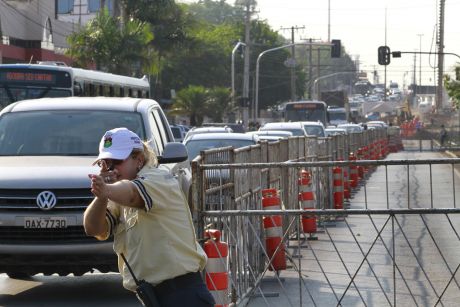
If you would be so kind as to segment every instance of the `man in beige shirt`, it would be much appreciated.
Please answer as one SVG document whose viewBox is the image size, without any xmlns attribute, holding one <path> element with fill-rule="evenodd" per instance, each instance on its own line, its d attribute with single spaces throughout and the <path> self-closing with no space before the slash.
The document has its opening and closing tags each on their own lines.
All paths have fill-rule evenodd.
<svg viewBox="0 0 460 307">
<path fill-rule="evenodd" d="M 114 235 L 114 249 L 118 256 L 119 270 L 123 278 L 123 287 L 135 291 L 136 285 L 120 255 L 124 255 L 137 279 L 146 281 L 153 285 L 155 294 L 161 306 L 183 306 L 184 302 L 189 306 L 214 306 L 214 300 L 203 281 L 200 274 L 206 263 L 206 255 L 196 240 L 192 219 L 186 199 L 181 190 L 178 181 L 165 169 L 157 165 L 156 156 L 140 139 L 136 134 L 125 128 L 116 128 L 105 133 L 99 147 L 99 155 L 96 161 L 102 169 L 99 175 L 90 175 L 92 193 L 96 196 L 84 213 L 84 225 L 86 233 L 103 241 Z"/>
</svg>

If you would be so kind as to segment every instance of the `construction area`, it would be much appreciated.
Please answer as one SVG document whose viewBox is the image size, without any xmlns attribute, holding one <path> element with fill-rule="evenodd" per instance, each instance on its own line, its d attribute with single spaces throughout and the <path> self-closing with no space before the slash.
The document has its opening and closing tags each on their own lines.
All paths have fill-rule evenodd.
<svg viewBox="0 0 460 307">
<path fill-rule="evenodd" d="M 389 137 L 386 130 L 371 130 L 360 133 L 324 139 L 310 138 L 291 138 L 241 149 L 217 149 L 203 152 L 200 160 L 193 161 L 192 166 L 194 182 L 193 209 L 198 231 L 210 260 L 206 268 L 206 283 L 220 306 L 395 306 L 401 304 L 412 306 L 454 306 L 460 295 L 457 274 L 460 264 L 459 210 L 456 205 L 460 181 L 456 168 L 460 160 L 456 158 L 446 158 L 444 151 L 435 140 L 399 139 L 400 133 Z M 432 144 L 420 149 L 420 143 Z"/>
</svg>

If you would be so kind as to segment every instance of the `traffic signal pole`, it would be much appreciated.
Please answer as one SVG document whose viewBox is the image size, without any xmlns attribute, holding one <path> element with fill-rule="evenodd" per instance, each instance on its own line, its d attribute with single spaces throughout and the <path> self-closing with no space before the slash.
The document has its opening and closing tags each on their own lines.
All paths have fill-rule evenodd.
<svg viewBox="0 0 460 307">
<path fill-rule="evenodd" d="M 411 51 L 396 51 L 390 52 L 390 48 L 387 46 L 380 46 L 378 49 L 378 61 L 380 65 L 388 65 L 390 62 L 390 53 L 393 58 L 400 58 L 402 54 L 417 54 L 422 55 L 420 54 L 438 55 L 438 57 L 443 57 L 446 55 L 451 55 L 455 56 L 460 59 L 460 55 L 455 53 L 445 52 L 433 52 Z M 442 75 L 438 80 L 436 95 L 436 106 L 437 110 L 441 105 L 442 95 Z"/>
</svg>

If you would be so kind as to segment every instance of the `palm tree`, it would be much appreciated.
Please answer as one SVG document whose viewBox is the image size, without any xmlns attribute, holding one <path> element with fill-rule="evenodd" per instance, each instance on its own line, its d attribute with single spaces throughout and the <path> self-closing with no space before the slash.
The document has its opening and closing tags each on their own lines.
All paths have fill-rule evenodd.
<svg viewBox="0 0 460 307">
<path fill-rule="evenodd" d="M 231 92 L 229 88 L 221 87 L 213 87 L 209 92 L 209 98 L 207 102 L 207 107 L 205 108 L 209 111 L 207 113 L 211 118 L 213 122 L 222 122 L 223 120 L 224 114 L 229 113 L 235 111 L 235 107 L 233 106 L 231 96 Z"/>
<path fill-rule="evenodd" d="M 153 35 L 147 24 L 136 20 L 130 20 L 120 29 L 117 19 L 109 15 L 108 9 L 103 9 L 96 17 L 89 22 L 78 32 L 71 34 L 68 38 L 69 48 L 66 53 L 73 59 L 77 66 L 84 67 L 89 67 L 94 63 L 97 69 L 119 74 L 125 74 L 130 75 L 134 72 L 132 67 L 137 67 L 149 61 L 148 56 L 149 52 L 148 45 L 153 39 Z"/>
<path fill-rule="evenodd" d="M 206 110 L 206 103 L 208 99 L 208 91 L 202 86 L 191 85 L 183 89 L 178 92 L 173 104 L 170 113 L 172 115 L 184 115 L 189 116 L 190 126 L 199 126 L 202 124 Z"/>
</svg>

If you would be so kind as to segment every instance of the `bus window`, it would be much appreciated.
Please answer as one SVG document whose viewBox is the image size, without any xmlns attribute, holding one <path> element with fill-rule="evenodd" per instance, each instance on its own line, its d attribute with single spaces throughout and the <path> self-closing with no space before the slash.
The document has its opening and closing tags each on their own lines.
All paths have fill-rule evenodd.
<svg viewBox="0 0 460 307">
<path fill-rule="evenodd" d="M 89 84 L 89 96 L 92 97 L 96 96 L 96 92 L 95 85 L 93 84 Z"/>
<path fill-rule="evenodd" d="M 147 80 L 77 68 L 62 66 L 48 64 L 0 64 L 0 108 L 19 100 L 46 97 L 88 96 L 87 97 L 101 96 L 130 97 L 146 97 L 150 88 L 149 84 Z"/>
<path fill-rule="evenodd" d="M 84 96 L 83 90 L 81 84 L 77 82 L 74 82 L 74 86 L 73 90 L 74 96 Z"/>
</svg>

